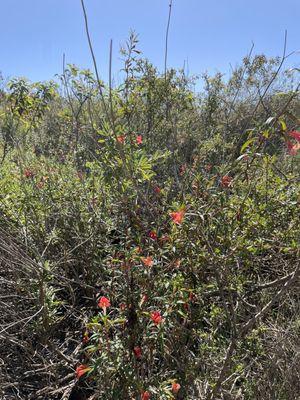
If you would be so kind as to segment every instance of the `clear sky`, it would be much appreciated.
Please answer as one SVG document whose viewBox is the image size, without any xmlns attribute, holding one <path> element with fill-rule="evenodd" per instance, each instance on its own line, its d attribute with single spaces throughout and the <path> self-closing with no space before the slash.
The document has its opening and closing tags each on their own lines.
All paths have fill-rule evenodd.
<svg viewBox="0 0 300 400">
<path fill-rule="evenodd" d="M 168 65 L 181 68 L 187 59 L 190 74 L 200 74 L 205 71 L 212 73 L 217 71 L 228 72 L 231 65 L 235 66 L 249 50 L 253 41 L 255 45 L 255 53 L 264 53 L 269 56 L 281 55 L 285 28 L 288 32 L 288 51 L 300 50 L 300 0 L 173 0 L 173 11 L 170 29 Z M 62 57 L 65 52 L 67 61 L 85 68 L 92 67 L 85 34 L 80 0 L 0 0 L 1 11 L 0 36 L 0 70 L 5 77 L 18 76 L 25 76 L 32 80 L 45 80 L 53 78 L 55 74 L 62 72 Z M 162 70 L 164 59 L 164 44 L 169 0 L 85 0 L 90 23 L 90 29 L 102 77 L 106 80 L 108 67 L 109 40 L 114 39 L 113 70 L 117 80 L 120 66 L 119 46 L 128 36 L 130 29 L 134 29 L 139 35 L 140 41 L 139 46 L 145 56 Z M 300 53 L 292 57 L 288 63 L 291 66 L 300 66 Z"/>
</svg>

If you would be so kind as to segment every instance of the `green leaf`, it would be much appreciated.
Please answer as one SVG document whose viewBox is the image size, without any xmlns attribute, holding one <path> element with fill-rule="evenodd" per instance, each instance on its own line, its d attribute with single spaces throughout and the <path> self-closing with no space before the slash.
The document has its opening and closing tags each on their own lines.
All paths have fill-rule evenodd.
<svg viewBox="0 0 300 400">
<path fill-rule="evenodd" d="M 279 119 L 279 120 L 281 127 L 282 131 L 286 131 L 287 129 L 287 127 L 285 121 L 281 119 Z"/>
<path fill-rule="evenodd" d="M 242 145 L 241 149 L 241 153 L 243 153 L 247 147 L 248 148 L 256 139 L 257 138 L 252 138 L 248 140 Z"/>
</svg>

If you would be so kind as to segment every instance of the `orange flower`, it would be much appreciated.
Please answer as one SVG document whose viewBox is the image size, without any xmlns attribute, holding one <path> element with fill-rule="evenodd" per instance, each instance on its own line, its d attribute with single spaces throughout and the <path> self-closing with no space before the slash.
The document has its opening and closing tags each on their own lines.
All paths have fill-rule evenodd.
<svg viewBox="0 0 300 400">
<path fill-rule="evenodd" d="M 231 186 L 232 182 L 232 177 L 231 177 L 227 175 L 226 175 L 222 177 L 221 180 L 221 185 L 223 188 L 227 188 Z"/>
<path fill-rule="evenodd" d="M 175 211 L 170 213 L 170 215 L 172 219 L 175 224 L 181 224 L 183 220 L 185 214 L 185 210 L 178 210 L 180 211 Z"/>
<path fill-rule="evenodd" d="M 143 143 L 143 140 L 142 135 L 137 135 L 136 140 L 137 144 L 139 145 Z"/>
<path fill-rule="evenodd" d="M 181 387 L 182 386 L 178 383 L 174 382 L 173 384 L 172 382 L 172 392 L 175 394 L 177 394 L 179 391 Z"/>
<path fill-rule="evenodd" d="M 136 358 L 136 359 L 140 359 L 142 355 L 142 351 L 140 347 L 139 346 L 135 346 L 133 350 L 134 354 Z"/>
<path fill-rule="evenodd" d="M 163 319 L 160 312 L 158 311 L 153 311 L 151 314 L 151 318 L 155 325 L 159 325 L 163 320 Z"/>
<path fill-rule="evenodd" d="M 110 303 L 109 299 L 103 296 L 99 299 L 98 304 L 98 306 L 104 310 L 105 309 L 106 311 L 106 308 L 110 307 L 111 304 Z"/>
<path fill-rule="evenodd" d="M 77 379 L 78 379 L 89 371 L 90 371 L 90 368 L 86 365 L 80 364 L 82 365 L 79 365 L 76 369 L 76 375 Z"/>
<path fill-rule="evenodd" d="M 151 256 L 146 256 L 148 257 L 141 257 L 141 259 L 144 265 L 148 267 L 151 267 L 153 264 L 153 260 Z"/>
<path fill-rule="evenodd" d="M 118 135 L 120 136 L 116 136 L 118 137 L 116 138 L 119 143 L 124 144 L 125 142 L 125 135 Z"/>
<path fill-rule="evenodd" d="M 151 396 L 150 393 L 151 392 L 146 391 L 144 392 L 142 392 L 141 396 L 141 400 L 149 400 Z"/>
</svg>

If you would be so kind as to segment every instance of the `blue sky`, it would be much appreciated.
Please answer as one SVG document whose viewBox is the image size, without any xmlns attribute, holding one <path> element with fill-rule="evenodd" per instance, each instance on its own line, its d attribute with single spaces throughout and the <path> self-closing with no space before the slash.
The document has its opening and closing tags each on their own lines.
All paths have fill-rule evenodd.
<svg viewBox="0 0 300 400">
<path fill-rule="evenodd" d="M 181 68 L 187 59 L 190 74 L 200 74 L 205 71 L 212 73 L 217 71 L 228 72 L 231 65 L 235 66 L 249 50 L 253 41 L 255 45 L 255 53 L 264 53 L 269 56 L 281 55 L 283 46 L 284 30 L 288 29 L 288 51 L 300 50 L 300 0 L 174 0 L 173 12 L 170 30 L 168 65 Z M 92 67 L 85 34 L 80 0 L 1 0 L 0 47 L 0 70 L 5 77 L 18 76 L 25 76 L 32 80 L 45 80 L 53 78 L 55 74 L 62 72 L 62 57 L 65 52 L 67 61 L 85 68 Z M 169 0 L 85 0 L 90 22 L 90 28 L 102 78 L 107 79 L 109 42 L 112 38 L 114 44 L 113 63 L 113 70 L 117 81 L 120 64 L 118 49 L 128 36 L 130 29 L 134 29 L 139 35 L 140 42 L 139 46 L 145 56 L 162 70 L 164 59 L 164 44 Z M 300 52 L 287 61 L 289 66 L 300 66 Z"/>
</svg>

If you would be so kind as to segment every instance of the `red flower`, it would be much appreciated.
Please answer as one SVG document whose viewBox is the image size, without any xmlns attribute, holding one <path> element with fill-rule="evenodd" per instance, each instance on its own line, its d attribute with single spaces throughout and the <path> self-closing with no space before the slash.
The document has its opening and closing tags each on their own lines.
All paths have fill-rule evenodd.
<svg viewBox="0 0 300 400">
<path fill-rule="evenodd" d="M 28 168 L 24 170 L 24 177 L 27 178 L 33 178 L 34 176 L 34 172 L 30 169 Z"/>
<path fill-rule="evenodd" d="M 118 135 L 120 136 L 116 136 L 118 137 L 116 138 L 119 143 L 124 144 L 125 142 L 125 135 Z"/>
<path fill-rule="evenodd" d="M 289 136 L 293 138 L 297 141 L 300 142 L 300 132 L 295 130 L 291 131 L 288 134 Z"/>
<path fill-rule="evenodd" d="M 178 383 L 174 382 L 173 384 L 172 382 L 172 392 L 175 394 L 177 394 L 179 391 L 181 387 L 182 386 Z"/>
<path fill-rule="evenodd" d="M 100 298 L 98 302 L 98 306 L 104 310 L 105 309 L 109 307 L 110 307 L 111 304 L 110 303 L 109 299 L 103 296 L 103 297 Z"/>
<path fill-rule="evenodd" d="M 83 342 L 85 345 L 89 340 L 89 335 L 88 331 L 85 331 L 83 335 L 82 343 Z"/>
<path fill-rule="evenodd" d="M 161 188 L 159 186 L 155 186 L 154 189 L 155 193 L 160 194 L 161 192 Z"/>
<path fill-rule="evenodd" d="M 136 140 L 137 144 L 139 145 L 143 143 L 143 140 L 142 135 L 137 135 Z"/>
<path fill-rule="evenodd" d="M 126 307 L 126 304 L 125 303 L 121 303 L 120 306 L 119 305 L 121 311 L 125 311 Z"/>
<path fill-rule="evenodd" d="M 148 267 L 151 267 L 153 264 L 153 260 L 151 256 L 147 256 L 149 257 L 141 257 L 141 259 L 144 265 Z"/>
<path fill-rule="evenodd" d="M 183 220 L 185 214 L 185 210 L 178 210 L 180 211 L 171 212 L 170 215 L 172 219 L 175 224 L 181 224 Z"/>
<path fill-rule="evenodd" d="M 230 176 L 226 175 L 222 177 L 221 180 L 221 185 L 223 188 L 227 188 L 231 186 L 232 180 L 232 178 Z"/>
<path fill-rule="evenodd" d="M 148 235 L 151 239 L 156 240 L 157 240 L 157 235 L 155 231 L 150 231 Z"/>
<path fill-rule="evenodd" d="M 163 319 L 160 312 L 158 311 L 153 311 L 151 314 L 151 318 L 154 323 L 154 324 L 159 325 L 163 320 Z"/>
<path fill-rule="evenodd" d="M 149 400 L 151 396 L 150 393 L 151 392 L 146 391 L 144 392 L 142 392 L 141 396 L 141 400 Z"/>
<path fill-rule="evenodd" d="M 189 296 L 189 300 L 192 302 L 196 301 L 197 297 L 193 292 L 190 292 Z"/>
<path fill-rule="evenodd" d="M 146 302 L 148 301 L 148 297 L 145 293 L 142 297 L 141 301 L 141 305 L 142 305 Z"/>
<path fill-rule="evenodd" d="M 76 369 L 76 375 L 77 379 L 78 379 L 85 374 L 91 369 L 86 365 L 80 364 L 82 365 L 79 365 Z"/>
<path fill-rule="evenodd" d="M 297 155 L 297 153 L 300 148 L 300 143 L 294 144 L 290 141 L 288 140 L 287 142 L 288 154 L 293 156 Z"/>
<path fill-rule="evenodd" d="M 136 359 L 140 359 L 142 355 L 142 351 L 140 347 L 139 346 L 135 346 L 133 350 L 134 354 L 136 358 Z"/>
</svg>

